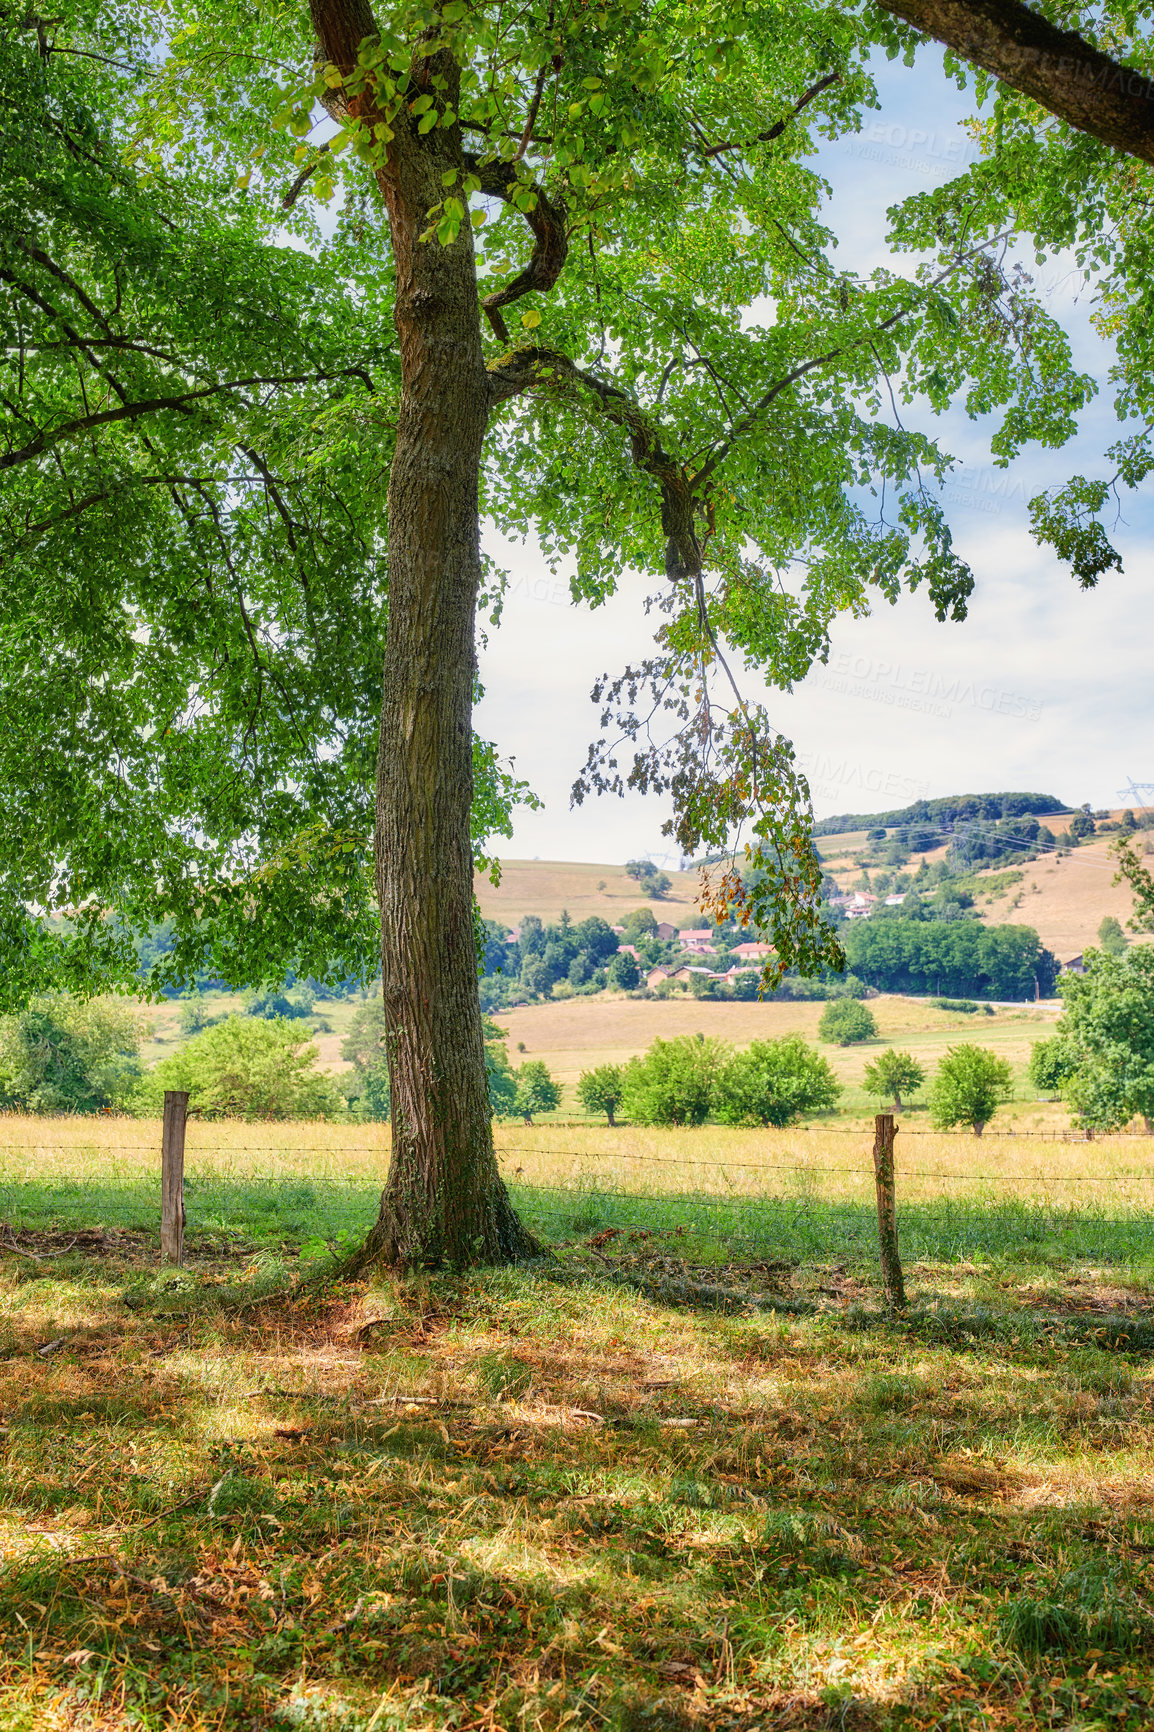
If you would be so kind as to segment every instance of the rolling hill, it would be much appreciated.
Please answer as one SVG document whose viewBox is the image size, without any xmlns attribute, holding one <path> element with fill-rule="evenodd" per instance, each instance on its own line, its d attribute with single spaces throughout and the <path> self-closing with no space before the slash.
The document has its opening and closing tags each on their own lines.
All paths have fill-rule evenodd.
<svg viewBox="0 0 1154 1732">
<path fill-rule="evenodd" d="M 652 908 L 656 918 L 683 927 L 698 925 L 701 919 L 696 902 L 698 879 L 696 872 L 667 872 L 673 883 L 665 898 L 647 900 L 635 881 L 627 876 L 622 865 L 510 860 L 502 861 L 500 886 L 494 887 L 487 878 L 477 875 L 474 889 L 483 915 L 515 928 L 525 915 L 536 915 L 546 921 L 556 921 L 565 910 L 575 922 L 598 914 L 611 925 L 622 923 L 627 913 L 644 905 Z"/>
<path fill-rule="evenodd" d="M 976 908 L 987 923 L 1030 925 L 1062 961 L 1095 942 L 1102 916 L 1112 914 L 1125 924 L 1130 912 L 1130 891 L 1113 883 L 1114 865 L 1108 849 L 1114 837 L 1107 835 L 1060 857 L 1043 857 L 1015 868 L 1003 863 L 975 876 Z M 527 913 L 555 921 L 565 909 L 575 922 L 595 913 L 618 925 L 631 910 L 648 904 L 658 919 L 689 927 L 702 921 L 696 903 L 698 884 L 696 873 L 669 872 L 673 884 L 666 898 L 648 902 L 620 865 L 504 860 L 500 886 L 495 889 L 486 878 L 477 878 L 476 891 L 483 914 L 514 928 Z M 820 837 L 819 847 L 825 868 L 847 887 L 859 874 L 851 855 L 864 844 L 864 832 Z M 931 861 L 945 855 L 945 844 L 924 856 Z"/>
</svg>

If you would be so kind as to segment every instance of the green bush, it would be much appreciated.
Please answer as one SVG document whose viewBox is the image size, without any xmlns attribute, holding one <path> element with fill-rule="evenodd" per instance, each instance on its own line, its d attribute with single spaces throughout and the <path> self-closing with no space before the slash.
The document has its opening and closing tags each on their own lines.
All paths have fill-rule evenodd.
<svg viewBox="0 0 1154 1732">
<path fill-rule="evenodd" d="M 970 1125 L 979 1137 L 1000 1103 L 1010 1098 L 1012 1093 L 1012 1072 L 1010 1063 L 989 1050 L 968 1043 L 949 1048 L 941 1063 L 930 1090 L 930 1106 L 934 1124 L 938 1129 L 948 1129 L 959 1124 Z"/>
<path fill-rule="evenodd" d="M 818 1024 L 818 1031 L 821 1038 L 829 1043 L 841 1046 L 860 1043 L 875 1038 L 877 1034 L 877 1026 L 874 1016 L 865 1005 L 854 999 L 839 999 L 827 1002 Z"/>
<path fill-rule="evenodd" d="M 665 1041 L 658 1038 L 643 1057 L 635 1057 L 623 1070 L 622 1111 L 637 1124 L 676 1125 L 699 1125 L 710 1115 L 716 1073 L 729 1052 L 724 1043 L 700 1034 Z"/>
<path fill-rule="evenodd" d="M 315 1069 L 317 1050 L 303 1031 L 282 1020 L 232 1016 L 195 1036 L 180 1052 L 162 1061 L 146 1076 L 135 1096 L 134 1109 L 143 1116 L 159 1114 L 165 1090 L 186 1090 L 189 1095 L 189 1112 L 208 1119 L 236 1118 L 247 1120 L 335 1119 L 345 1117 L 345 1104 L 334 1078 Z"/>
<path fill-rule="evenodd" d="M 621 1066 L 606 1065 L 581 1073 L 577 1087 L 578 1096 L 587 1113 L 604 1113 L 610 1126 L 614 1125 L 616 1112 L 620 1106 L 623 1090 L 623 1074 Z"/>
<path fill-rule="evenodd" d="M 1033 1043 L 1028 1068 L 1029 1079 L 1037 1089 L 1047 1094 L 1057 1094 L 1075 1067 L 1075 1059 L 1068 1043 L 1060 1034 Z"/>
<path fill-rule="evenodd" d="M 841 1094 L 841 1087 L 827 1061 L 800 1036 L 794 1035 L 768 1041 L 754 1041 L 747 1050 L 733 1054 L 719 1066 L 715 1080 L 713 1104 L 716 1117 L 723 1123 L 733 1125 L 770 1125 L 780 1128 L 794 1122 L 802 1113 L 830 1110 Z"/>
<path fill-rule="evenodd" d="M 615 989 L 625 991 L 634 990 L 638 987 L 641 977 L 636 959 L 626 950 L 613 956 L 609 963 L 607 973 L 608 984 Z"/>
<path fill-rule="evenodd" d="M 212 1016 L 206 1007 L 202 993 L 195 989 L 180 1002 L 179 1021 L 182 1033 L 186 1038 L 194 1036 L 213 1024 L 218 1019 Z"/>
<path fill-rule="evenodd" d="M 0 1106 L 40 1114 L 89 1113 L 125 1105 L 141 1078 L 138 1054 L 142 1029 L 139 1014 L 123 1001 L 111 998 L 76 999 L 65 993 L 54 993 L 33 999 L 23 1012 L 0 1018 Z"/>
</svg>

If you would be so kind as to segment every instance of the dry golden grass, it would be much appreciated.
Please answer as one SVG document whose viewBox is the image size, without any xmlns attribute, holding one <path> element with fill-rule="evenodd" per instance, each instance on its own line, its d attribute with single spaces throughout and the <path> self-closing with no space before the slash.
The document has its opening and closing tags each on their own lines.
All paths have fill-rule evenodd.
<svg viewBox="0 0 1154 1732">
<path fill-rule="evenodd" d="M 580 1124 L 498 1124 L 495 1142 L 502 1173 L 513 1182 L 544 1187 L 617 1190 L 655 1196 L 699 1194 L 722 1198 L 799 1195 L 830 1202 L 872 1198 L 872 1129 L 759 1129 L 609 1126 L 593 1120 Z M 1004 1136 L 929 1132 L 908 1119 L 897 1146 L 897 1178 L 902 1197 L 911 1202 L 940 1197 L 1010 1197 L 1056 1205 L 1154 1208 L 1154 1145 L 1142 1138 L 1099 1139 L 1092 1144 L 1040 1135 Z M 186 1149 L 187 1174 L 250 1184 L 293 1180 L 376 1185 L 382 1181 L 388 1162 L 389 1134 L 386 1125 L 242 1124 L 190 1124 Z M 44 1120 L 0 1114 L 0 1183 L 55 1185 L 63 1180 L 139 1183 L 159 1174 L 160 1123 L 156 1120 Z"/>
<path fill-rule="evenodd" d="M 1125 925 L 1133 910 L 1130 889 L 1113 884 L 1116 865 L 1109 851 L 1112 835 L 1078 848 L 1064 857 L 1042 858 L 1022 866 L 1023 879 L 984 909 L 986 921 L 991 925 L 1005 923 L 1030 925 L 1036 929 L 1043 943 L 1064 961 L 1097 942 L 1097 931 L 1103 916 L 1113 915 Z"/>
<path fill-rule="evenodd" d="M 621 924 L 629 912 L 641 907 L 651 907 L 656 919 L 684 928 L 704 924 L 697 906 L 698 874 L 668 871 L 673 884 L 666 898 L 650 902 L 643 896 L 636 882 L 626 876 L 623 866 L 577 862 L 503 860 L 500 886 L 494 887 L 487 877 L 477 875 L 474 888 L 483 915 L 515 928 L 525 915 L 536 915 L 546 922 L 556 921 L 565 910 L 575 922 L 596 914 L 611 924 Z M 597 886 L 603 881 L 606 887 L 602 893 Z"/>
</svg>

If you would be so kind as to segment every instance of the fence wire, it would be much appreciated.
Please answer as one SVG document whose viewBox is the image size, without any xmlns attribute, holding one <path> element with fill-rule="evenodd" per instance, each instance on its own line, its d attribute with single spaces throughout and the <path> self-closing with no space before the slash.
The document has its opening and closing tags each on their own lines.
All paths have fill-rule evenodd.
<svg viewBox="0 0 1154 1732">
<path fill-rule="evenodd" d="M 497 1149 L 499 1165 L 517 1208 L 532 1230 L 548 1242 L 567 1243 L 610 1232 L 672 1242 L 677 1252 L 732 1260 L 783 1256 L 820 1262 L 846 1256 L 876 1257 L 877 1232 L 870 1129 L 840 1130 L 859 1145 L 854 1164 L 632 1153 L 610 1143 L 593 1125 L 577 1123 L 552 1128 L 590 1133 L 577 1149 L 515 1144 Z M 1154 1263 L 1154 1239 L 1149 1231 L 1154 1196 L 1134 1195 L 1134 1188 L 1154 1184 L 1154 1167 L 1115 1172 L 951 1170 L 901 1166 L 901 1148 L 923 1132 L 902 1132 L 897 1151 L 899 1234 L 904 1258 L 946 1262 L 979 1258 L 1080 1259 L 1130 1266 Z M 387 1141 L 347 1146 L 198 1143 L 193 1135 L 185 1150 L 187 1238 L 221 1239 L 255 1249 L 361 1237 L 375 1218 L 389 1150 Z M 0 1143 L 0 1156 L 34 1157 L 20 1170 L 0 1161 L 0 1219 L 8 1229 L 122 1227 L 155 1233 L 159 1215 L 160 1150 L 147 1168 L 148 1148 L 109 1149 L 107 1170 L 84 1146 L 38 1141 Z M 309 1173 L 310 1162 L 372 1157 L 375 1171 Z M 1001 1141 L 1053 1148 L 1076 1140 L 1070 1136 L 1005 1132 Z M 1099 1144 L 1149 1140 L 1125 1133 L 1084 1145 L 1089 1156 Z M 220 1157 L 238 1157 L 232 1171 L 199 1164 Z M 538 1159 L 554 1163 L 554 1171 L 532 1171 Z M 924 1185 L 944 1188 L 944 1195 L 921 1195 Z M 297 1173 L 277 1169 L 282 1161 L 299 1164 Z M 246 1170 L 244 1161 L 254 1155 L 264 1159 Z"/>
</svg>

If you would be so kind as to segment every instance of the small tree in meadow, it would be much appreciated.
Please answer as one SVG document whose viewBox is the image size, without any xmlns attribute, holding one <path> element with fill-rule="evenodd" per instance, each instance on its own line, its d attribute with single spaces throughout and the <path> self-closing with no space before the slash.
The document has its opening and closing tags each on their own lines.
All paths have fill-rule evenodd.
<svg viewBox="0 0 1154 1732">
<path fill-rule="evenodd" d="M 818 1027 L 819 1036 L 825 1041 L 841 1046 L 860 1043 L 875 1038 L 877 1034 L 877 1026 L 874 1016 L 864 1004 L 852 999 L 837 999 L 828 1001 L 823 1010 Z"/>
<path fill-rule="evenodd" d="M 871 1093 L 883 1099 L 891 1100 L 895 1111 L 903 1111 L 903 1096 L 915 1093 L 925 1082 L 925 1069 L 908 1053 L 889 1048 L 874 1061 L 866 1066 L 863 1077 L 864 1086 Z"/>
<path fill-rule="evenodd" d="M 734 1054 L 718 1068 L 714 1091 L 715 1115 L 724 1124 L 784 1127 L 796 1121 L 802 1113 L 827 1110 L 835 1106 L 842 1089 L 829 1064 L 798 1034 L 774 1040 L 753 1042 L 746 1050 Z"/>
<path fill-rule="evenodd" d="M 587 1113 L 603 1112 L 610 1126 L 615 1125 L 615 1114 L 621 1102 L 623 1089 L 623 1077 L 622 1066 L 604 1065 L 581 1074 L 577 1087 L 578 1096 Z"/>
<path fill-rule="evenodd" d="M 522 1117 L 525 1123 L 531 1125 L 534 1113 L 554 1111 L 560 1106 L 562 1092 L 559 1084 L 553 1079 L 544 1062 L 540 1060 L 529 1060 L 518 1068 L 513 1074 L 516 1083 L 513 1111 Z"/>
<path fill-rule="evenodd" d="M 143 1113 L 159 1113 L 165 1089 L 188 1091 L 190 1112 L 207 1119 L 235 1118 L 249 1120 L 333 1119 L 345 1116 L 345 1105 L 334 1078 L 316 1069 L 317 1049 L 302 1030 L 285 1021 L 233 1015 L 192 1038 L 180 1052 L 162 1061 L 145 1077 L 136 1106 Z"/>
<path fill-rule="evenodd" d="M 179 1011 L 179 1022 L 182 1034 L 190 1038 L 213 1024 L 215 1020 L 207 1008 L 203 995 L 199 990 L 193 990 L 182 1000 Z"/>
<path fill-rule="evenodd" d="M 947 1050 L 931 1086 L 930 1104 L 934 1125 L 941 1130 L 962 1124 L 971 1126 L 975 1135 L 980 1136 L 999 1105 L 1012 1097 L 1012 1072 L 1010 1064 L 991 1050 L 970 1044 L 961 1044 Z"/>
<path fill-rule="evenodd" d="M 719 1068 L 729 1054 L 725 1044 L 700 1034 L 667 1040 L 656 1039 L 643 1057 L 635 1057 L 623 1070 L 622 1109 L 637 1124 L 674 1125 L 697 1125 L 703 1123 L 712 1109 L 715 1081 Z"/>
<path fill-rule="evenodd" d="M 1097 934 L 1100 947 L 1107 955 L 1116 958 L 1124 954 L 1129 942 L 1117 917 L 1110 915 L 1105 915 L 1100 923 Z"/>
</svg>

